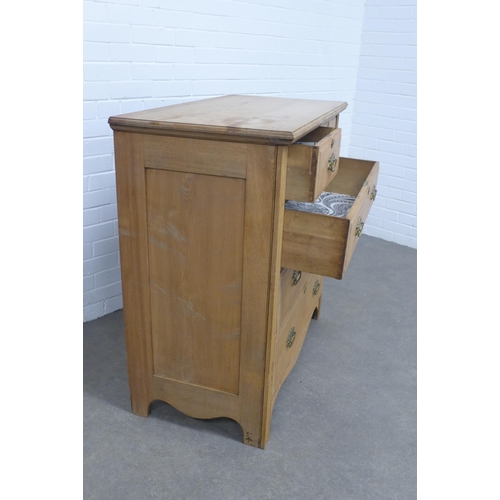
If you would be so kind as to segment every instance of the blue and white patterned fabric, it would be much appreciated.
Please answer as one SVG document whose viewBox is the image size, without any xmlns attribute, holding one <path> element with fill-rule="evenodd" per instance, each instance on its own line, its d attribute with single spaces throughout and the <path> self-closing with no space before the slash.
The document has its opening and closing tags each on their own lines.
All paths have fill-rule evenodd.
<svg viewBox="0 0 500 500">
<path fill-rule="evenodd" d="M 314 203 L 308 202 L 288 201 L 284 204 L 286 209 L 308 212 L 333 216 L 340 217 L 345 217 L 349 211 L 355 200 L 355 197 L 347 195 L 328 192 L 323 192 Z"/>
</svg>

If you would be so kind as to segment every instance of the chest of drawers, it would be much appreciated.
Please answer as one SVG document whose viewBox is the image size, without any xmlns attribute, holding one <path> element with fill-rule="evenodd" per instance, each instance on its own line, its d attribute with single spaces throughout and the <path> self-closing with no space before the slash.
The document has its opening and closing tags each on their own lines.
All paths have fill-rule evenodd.
<svg viewBox="0 0 500 500">
<path fill-rule="evenodd" d="M 318 318 L 322 294 L 323 275 L 342 279 L 376 193 L 378 163 L 339 157 L 341 134 L 339 115 L 348 104 L 341 102 L 232 95 L 110 117 L 109 123 L 114 132 L 115 160 L 126 345 L 132 411 L 147 417 L 152 400 L 163 400 L 187 415 L 197 418 L 231 417 L 242 426 L 244 443 L 264 448 L 269 436 L 271 413 L 278 391 L 298 358 L 311 318 Z M 350 196 L 353 203 L 346 215 L 326 215 L 313 203 L 324 190 Z M 287 200 L 299 202 L 303 210 L 284 208 Z"/>
</svg>

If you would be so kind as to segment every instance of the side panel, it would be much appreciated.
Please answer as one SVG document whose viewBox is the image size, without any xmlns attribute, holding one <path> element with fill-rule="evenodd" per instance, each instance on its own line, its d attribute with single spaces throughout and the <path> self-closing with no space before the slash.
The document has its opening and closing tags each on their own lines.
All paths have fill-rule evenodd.
<svg viewBox="0 0 500 500">
<path fill-rule="evenodd" d="M 274 365 L 274 338 L 277 326 L 280 258 L 286 171 L 286 148 L 248 144 L 235 146 L 224 142 L 213 144 L 206 141 L 172 142 L 159 136 L 115 132 L 122 268 L 129 376 L 134 413 L 147 415 L 151 401 L 161 399 L 194 418 L 230 417 L 241 424 L 245 443 L 263 448 L 268 438 L 272 405 L 272 369 Z M 203 163 L 187 159 L 193 146 L 199 156 L 206 152 Z M 238 161 L 230 165 L 219 160 L 232 155 L 236 150 Z"/>
<path fill-rule="evenodd" d="M 162 170 L 147 169 L 148 244 L 149 248 L 152 331 L 155 375 L 200 386 L 238 394 L 241 332 L 241 315 L 245 181 L 240 179 Z"/>
</svg>

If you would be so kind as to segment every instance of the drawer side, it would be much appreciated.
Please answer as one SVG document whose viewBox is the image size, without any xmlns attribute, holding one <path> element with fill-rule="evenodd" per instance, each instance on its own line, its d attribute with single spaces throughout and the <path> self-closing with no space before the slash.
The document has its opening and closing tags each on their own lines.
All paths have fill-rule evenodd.
<svg viewBox="0 0 500 500">
<path fill-rule="evenodd" d="M 319 127 L 296 143 L 288 147 L 286 195 L 287 200 L 314 202 L 324 189 L 327 184 L 332 181 L 337 173 L 341 139 L 341 130 L 328 127 Z"/>
</svg>

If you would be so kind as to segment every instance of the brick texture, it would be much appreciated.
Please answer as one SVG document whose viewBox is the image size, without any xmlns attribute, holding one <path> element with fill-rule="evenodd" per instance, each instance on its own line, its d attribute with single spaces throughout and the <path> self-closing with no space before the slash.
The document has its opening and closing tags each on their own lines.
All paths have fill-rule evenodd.
<svg viewBox="0 0 500 500">
<path fill-rule="evenodd" d="M 416 0 L 366 0 L 362 33 L 358 74 L 349 154 L 354 157 L 379 160 L 380 172 L 377 197 L 364 228 L 364 233 L 416 248 L 417 236 L 416 213 L 416 134 L 417 130 L 416 113 Z"/>
</svg>

